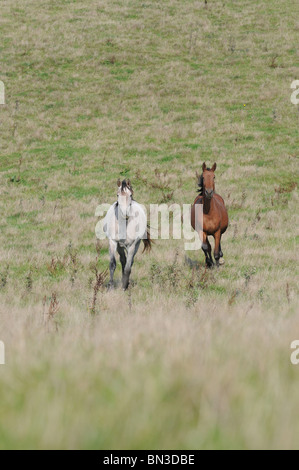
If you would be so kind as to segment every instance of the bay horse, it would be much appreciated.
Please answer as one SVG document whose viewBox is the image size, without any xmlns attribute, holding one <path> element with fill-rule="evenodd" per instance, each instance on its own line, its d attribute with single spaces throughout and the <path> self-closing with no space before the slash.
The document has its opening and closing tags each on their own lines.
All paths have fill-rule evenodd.
<svg viewBox="0 0 299 470">
<path fill-rule="evenodd" d="M 211 252 L 211 246 L 207 236 L 213 236 L 215 241 L 214 257 L 218 268 L 220 260 L 223 256 L 221 248 L 221 239 L 222 235 L 226 230 L 228 226 L 228 215 L 223 198 L 215 192 L 215 171 L 217 166 L 215 162 L 211 169 L 206 167 L 205 161 L 202 166 L 202 174 L 200 175 L 198 184 L 199 188 L 199 194 L 195 200 L 191 208 L 191 224 L 193 228 L 199 232 L 199 235 L 202 242 L 202 249 L 204 252 L 207 267 L 212 267 L 214 264 Z M 202 226 L 198 227 L 196 222 L 200 219 L 200 209 L 203 213 Z"/>
<path fill-rule="evenodd" d="M 128 290 L 129 282 L 132 267 L 142 239 L 145 246 L 143 252 L 150 251 L 152 244 L 148 230 L 146 213 L 142 206 L 133 199 L 133 190 L 129 180 L 117 181 L 118 190 L 117 195 L 117 200 L 109 209 L 104 220 L 103 230 L 109 240 L 110 268 L 110 280 L 109 287 L 113 289 L 114 283 L 114 274 L 116 267 L 116 251 L 119 254 L 122 267 L 122 284 L 123 290 Z"/>
</svg>

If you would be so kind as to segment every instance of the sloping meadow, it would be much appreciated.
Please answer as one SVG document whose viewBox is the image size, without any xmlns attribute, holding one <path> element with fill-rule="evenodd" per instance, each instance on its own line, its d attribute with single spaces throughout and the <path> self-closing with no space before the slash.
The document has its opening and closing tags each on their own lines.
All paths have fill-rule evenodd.
<svg viewBox="0 0 299 470">
<path fill-rule="evenodd" d="M 5 365 L 0 365 L 0 448 L 13 448 L 294 448 L 298 447 L 298 368 L 290 362 L 290 343 L 298 337 L 298 106 L 291 102 L 291 83 L 298 78 L 298 23 L 293 1 L 189 1 L 139 2 L 135 0 L 100 2 L 94 0 L 41 2 L 9 0 L 1 3 L 0 79 L 5 85 L 5 105 L 0 105 L 0 336 L 5 346 Z M 130 178 L 136 200 L 143 204 L 191 204 L 197 195 L 196 175 L 204 160 L 210 165 L 217 161 L 216 188 L 228 207 L 230 224 L 222 242 L 225 264 L 218 269 L 205 270 L 203 252 L 184 252 L 184 240 L 156 240 L 150 255 L 138 253 L 132 272 L 132 287 L 125 293 L 120 289 L 121 269 L 118 265 L 115 290 L 107 292 L 108 243 L 95 240 L 96 209 L 99 204 L 115 202 L 117 178 Z"/>
</svg>

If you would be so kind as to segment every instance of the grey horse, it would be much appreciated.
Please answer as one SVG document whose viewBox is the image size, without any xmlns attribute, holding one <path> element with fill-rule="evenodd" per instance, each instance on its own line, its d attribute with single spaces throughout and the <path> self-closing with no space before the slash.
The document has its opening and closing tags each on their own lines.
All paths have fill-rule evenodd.
<svg viewBox="0 0 299 470">
<path fill-rule="evenodd" d="M 110 288 L 114 287 L 114 274 L 116 267 L 116 251 L 119 254 L 122 267 L 122 286 L 125 291 L 128 288 L 132 266 L 134 262 L 134 258 L 138 250 L 142 239 L 144 246 L 144 251 L 150 251 L 152 244 L 147 225 L 147 217 L 144 208 L 133 199 L 133 190 L 129 180 L 122 181 L 118 180 L 117 184 L 118 188 L 117 197 L 117 201 L 109 209 L 104 220 L 103 229 L 109 240 L 110 268 Z"/>
</svg>

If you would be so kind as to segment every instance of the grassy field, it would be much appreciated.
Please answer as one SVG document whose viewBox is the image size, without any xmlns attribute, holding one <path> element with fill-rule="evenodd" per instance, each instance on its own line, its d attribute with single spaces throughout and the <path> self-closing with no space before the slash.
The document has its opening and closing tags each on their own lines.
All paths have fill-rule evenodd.
<svg viewBox="0 0 299 470">
<path fill-rule="evenodd" d="M 0 336 L 6 347 L 6 366 L 0 366 L 0 448 L 153 449 L 242 448 L 299 448 L 299 368 L 290 363 L 290 341 L 299 338 L 298 295 L 298 144 L 299 106 L 291 103 L 291 82 L 299 77 L 299 34 L 298 7 L 291 0 L 249 0 L 205 1 L 71 0 L 25 1 L 1 0 L 0 80 L 5 84 L 6 105 L 0 105 Z M 218 164 L 216 187 L 227 203 L 231 223 L 222 241 L 225 265 L 205 273 L 203 252 L 187 254 L 200 265 L 194 271 L 186 264 L 183 240 L 157 241 L 150 255 L 137 254 L 130 291 L 99 289 L 93 314 L 95 270 L 104 271 L 109 264 L 108 243 L 96 243 L 94 231 L 96 223 L 95 210 L 99 203 L 114 203 L 117 177 L 131 178 L 138 203 L 191 203 L 197 194 L 195 174 L 204 162 Z M 119 265 L 115 277 L 119 281 L 122 273 Z"/>
</svg>

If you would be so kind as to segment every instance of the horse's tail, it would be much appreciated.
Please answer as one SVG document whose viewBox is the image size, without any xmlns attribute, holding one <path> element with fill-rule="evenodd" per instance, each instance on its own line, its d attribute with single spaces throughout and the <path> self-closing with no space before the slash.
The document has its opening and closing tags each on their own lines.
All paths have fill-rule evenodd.
<svg viewBox="0 0 299 470">
<path fill-rule="evenodd" d="M 143 239 L 144 247 L 143 252 L 141 253 L 148 252 L 146 251 L 150 252 L 152 247 L 153 242 L 150 236 L 150 232 L 148 227 L 146 235 L 147 237 Z"/>
</svg>

